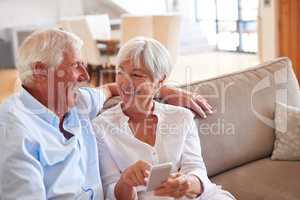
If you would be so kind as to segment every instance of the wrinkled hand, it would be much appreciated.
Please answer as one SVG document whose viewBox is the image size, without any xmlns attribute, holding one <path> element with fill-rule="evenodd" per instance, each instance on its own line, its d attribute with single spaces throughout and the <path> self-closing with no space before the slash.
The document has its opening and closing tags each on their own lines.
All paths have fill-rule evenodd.
<svg viewBox="0 0 300 200">
<path fill-rule="evenodd" d="M 144 161 L 140 160 L 134 164 L 127 168 L 122 174 L 120 180 L 121 181 L 125 184 L 130 187 L 133 187 L 141 185 L 146 185 L 147 181 L 146 179 L 149 175 L 149 173 L 151 166 L 150 164 Z"/>
<path fill-rule="evenodd" d="M 172 105 L 185 107 L 191 110 L 201 117 L 206 118 L 207 117 L 206 113 L 211 114 L 213 113 L 212 108 L 212 107 L 207 101 L 207 100 L 200 95 L 179 89 L 175 88 L 163 87 L 160 92 L 160 98 L 167 103 Z"/>
<path fill-rule="evenodd" d="M 191 184 L 188 180 L 183 174 L 178 173 L 174 175 L 171 175 L 168 179 L 168 180 L 163 183 L 159 187 L 155 189 L 154 194 L 157 196 L 166 196 L 176 198 L 180 198 L 184 196 L 187 196 L 189 189 L 190 191 Z"/>
</svg>

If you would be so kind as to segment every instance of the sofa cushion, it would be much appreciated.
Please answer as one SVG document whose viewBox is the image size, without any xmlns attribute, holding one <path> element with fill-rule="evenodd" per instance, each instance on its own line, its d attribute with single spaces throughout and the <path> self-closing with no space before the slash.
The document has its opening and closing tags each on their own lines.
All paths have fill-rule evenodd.
<svg viewBox="0 0 300 200">
<path fill-rule="evenodd" d="M 276 160 L 296 160 L 300 161 L 300 109 L 277 102 L 276 104 L 275 117 L 275 133 L 276 137 L 272 154 L 271 159 Z"/>
<path fill-rule="evenodd" d="M 223 188 L 231 192 L 237 199 L 246 200 L 300 200 L 300 172 L 299 174 L 300 166 L 300 161 L 273 161 L 269 159 L 262 159 L 242 166 L 228 171 L 220 175 L 218 175 L 212 178 L 212 181 L 223 186 Z"/>
<path fill-rule="evenodd" d="M 197 123 L 200 135 L 203 155 L 210 177 L 211 176 L 251 161 L 256 160 L 270 156 L 273 148 L 274 138 L 274 121 L 275 101 L 285 102 L 289 105 L 300 107 L 299 87 L 289 59 L 285 58 L 280 58 L 271 62 L 239 72 L 183 86 L 184 89 L 203 95 L 216 110 L 214 114 L 205 119 L 197 119 Z"/>
<path fill-rule="evenodd" d="M 270 156 L 273 149 L 273 145 L 275 137 L 274 130 L 274 114 L 276 101 L 285 102 L 289 105 L 300 107 L 300 99 L 298 83 L 292 68 L 289 58 L 279 58 L 275 60 L 247 70 L 218 77 L 181 86 L 184 89 L 200 94 L 206 98 L 216 111 L 206 119 L 196 119 L 200 135 L 203 157 L 207 167 L 208 175 L 212 176 L 240 165 L 256 160 Z M 111 99 L 106 103 L 104 109 L 108 109 L 120 101 L 119 97 Z"/>
</svg>

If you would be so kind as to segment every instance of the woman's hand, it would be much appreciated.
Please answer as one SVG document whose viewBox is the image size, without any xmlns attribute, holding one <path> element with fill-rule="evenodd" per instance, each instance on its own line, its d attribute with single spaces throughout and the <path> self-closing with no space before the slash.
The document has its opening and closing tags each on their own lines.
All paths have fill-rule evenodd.
<svg viewBox="0 0 300 200">
<path fill-rule="evenodd" d="M 180 198 L 184 196 L 188 197 L 189 198 L 194 198 L 198 196 L 198 195 L 202 193 L 202 189 L 201 185 L 199 181 L 196 177 L 192 176 L 188 177 L 180 173 L 176 173 L 178 174 L 172 175 L 170 176 L 167 181 L 163 183 L 156 190 L 155 188 L 154 194 L 158 196 L 166 196 L 176 198 Z"/>
<path fill-rule="evenodd" d="M 114 194 L 115 192 L 116 199 L 121 200 L 128 200 L 135 199 L 136 194 L 134 191 L 134 187 L 137 186 L 142 185 L 146 185 L 147 181 L 148 180 L 146 180 L 149 175 L 149 170 L 150 172 L 151 165 L 145 161 L 139 160 L 134 164 L 128 167 L 122 174 L 120 178 L 115 187 Z"/>
<path fill-rule="evenodd" d="M 141 185 L 146 185 L 147 181 L 146 179 L 149 175 L 149 173 L 151 166 L 150 164 L 144 161 L 140 160 L 134 164 L 127 168 L 122 174 L 120 180 L 125 184 L 130 187 L 133 187 Z"/>
</svg>

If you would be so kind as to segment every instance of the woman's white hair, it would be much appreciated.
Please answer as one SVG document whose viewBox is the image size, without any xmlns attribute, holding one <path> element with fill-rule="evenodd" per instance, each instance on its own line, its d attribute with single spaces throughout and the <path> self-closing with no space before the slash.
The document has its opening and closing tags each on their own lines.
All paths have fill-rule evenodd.
<svg viewBox="0 0 300 200">
<path fill-rule="evenodd" d="M 156 40 L 151 38 L 139 37 L 135 37 L 124 44 L 120 50 L 117 57 L 117 66 L 121 65 L 124 61 L 130 60 L 132 65 L 137 66 L 143 65 L 152 73 L 154 80 L 161 80 L 169 76 L 172 70 L 173 66 L 170 55 L 168 51 L 161 43 Z"/>
<path fill-rule="evenodd" d="M 18 60 L 17 67 L 19 71 L 21 81 L 23 82 L 28 81 L 32 74 L 31 65 L 37 62 L 41 62 L 45 64 L 49 67 L 57 67 L 63 61 L 63 57 L 64 51 L 70 50 L 72 49 L 76 50 L 80 50 L 83 44 L 82 40 L 77 36 L 75 34 L 54 28 L 52 29 L 48 29 L 36 31 L 26 38 L 19 49 L 18 56 Z"/>
</svg>

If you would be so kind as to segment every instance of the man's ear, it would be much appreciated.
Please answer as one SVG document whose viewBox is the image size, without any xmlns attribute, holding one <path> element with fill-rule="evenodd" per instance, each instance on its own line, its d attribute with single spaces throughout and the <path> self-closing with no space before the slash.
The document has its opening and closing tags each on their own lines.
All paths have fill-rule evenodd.
<svg viewBox="0 0 300 200">
<path fill-rule="evenodd" d="M 38 61 L 38 62 L 33 63 L 31 66 L 32 73 L 32 77 L 35 79 L 46 79 L 48 75 L 48 69 L 47 65 L 43 63 Z"/>
</svg>

